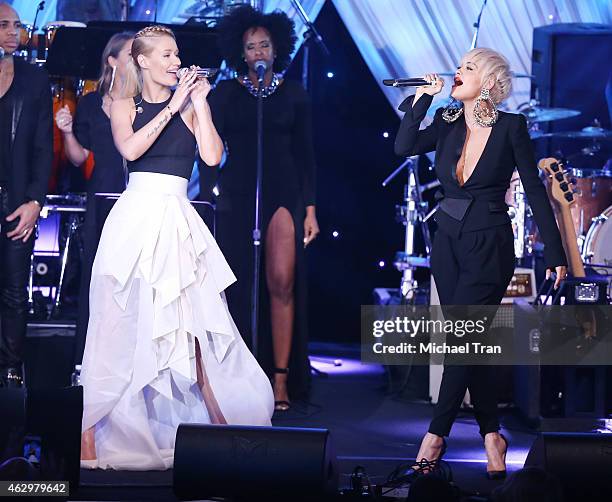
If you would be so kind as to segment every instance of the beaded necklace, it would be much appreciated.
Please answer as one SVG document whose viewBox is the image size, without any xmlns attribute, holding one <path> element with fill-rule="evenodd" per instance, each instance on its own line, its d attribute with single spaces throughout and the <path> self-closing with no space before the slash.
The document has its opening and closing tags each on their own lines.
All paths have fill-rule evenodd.
<svg viewBox="0 0 612 502">
<path fill-rule="evenodd" d="M 263 86 L 261 93 L 262 97 L 268 97 L 276 91 L 280 83 L 280 80 L 277 74 L 273 74 L 271 82 L 269 86 Z M 253 96 L 258 97 L 258 89 L 252 82 L 249 77 L 245 75 L 242 78 L 242 83 L 246 88 Z"/>
</svg>

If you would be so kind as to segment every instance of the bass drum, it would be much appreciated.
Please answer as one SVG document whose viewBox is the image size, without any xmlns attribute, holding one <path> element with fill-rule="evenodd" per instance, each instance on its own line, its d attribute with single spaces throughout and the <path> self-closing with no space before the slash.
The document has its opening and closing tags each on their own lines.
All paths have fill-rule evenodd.
<svg viewBox="0 0 612 502">
<path fill-rule="evenodd" d="M 601 275 L 608 276 L 612 275 L 612 205 L 602 213 L 598 217 L 593 218 L 593 222 L 588 231 L 585 240 L 583 250 L 583 261 Z M 608 296 L 612 296 L 612 283 L 609 283 L 608 290 Z"/>
</svg>

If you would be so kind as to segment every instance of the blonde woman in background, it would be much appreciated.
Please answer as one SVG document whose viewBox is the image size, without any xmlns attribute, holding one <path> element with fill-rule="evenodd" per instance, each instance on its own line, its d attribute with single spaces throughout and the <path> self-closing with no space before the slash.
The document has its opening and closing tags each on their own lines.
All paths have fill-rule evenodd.
<svg viewBox="0 0 612 502">
<path fill-rule="evenodd" d="M 87 185 L 87 208 L 82 234 L 84 245 L 84 259 L 82 263 L 75 349 L 75 365 L 81 364 L 89 315 L 89 291 L 92 267 L 102 228 L 110 209 L 110 202 L 96 197 L 95 193 L 120 193 L 125 190 L 126 180 L 122 158 L 113 141 L 110 119 L 110 108 L 113 101 L 120 98 L 122 88 L 125 84 L 128 65 L 131 60 L 131 47 L 134 36 L 133 32 L 122 32 L 112 36 L 106 45 L 102 55 L 100 76 L 96 90 L 79 99 L 74 120 L 67 105 L 62 108 L 55 114 L 55 121 L 62 134 L 65 153 L 70 162 L 75 166 L 81 166 L 92 152 L 94 156 L 94 168 Z"/>
</svg>

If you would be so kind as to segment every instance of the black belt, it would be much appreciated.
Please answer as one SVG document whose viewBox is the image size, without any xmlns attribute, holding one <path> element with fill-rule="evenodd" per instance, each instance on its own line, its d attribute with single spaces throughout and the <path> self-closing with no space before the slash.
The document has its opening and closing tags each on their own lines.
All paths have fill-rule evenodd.
<svg viewBox="0 0 612 502">
<path fill-rule="evenodd" d="M 473 201 L 471 198 L 458 198 L 446 197 L 439 191 L 435 193 L 435 198 L 439 205 L 440 209 L 453 218 L 459 221 L 462 221 L 466 213 Z"/>
<path fill-rule="evenodd" d="M 507 212 L 508 207 L 504 200 L 494 200 L 494 201 L 469 198 L 454 198 L 445 196 L 439 192 L 436 192 L 435 198 L 438 202 L 440 209 L 444 211 L 449 216 L 459 221 L 463 220 L 468 210 L 472 204 L 477 204 L 481 205 L 486 204 L 487 209 L 491 212 Z"/>
</svg>

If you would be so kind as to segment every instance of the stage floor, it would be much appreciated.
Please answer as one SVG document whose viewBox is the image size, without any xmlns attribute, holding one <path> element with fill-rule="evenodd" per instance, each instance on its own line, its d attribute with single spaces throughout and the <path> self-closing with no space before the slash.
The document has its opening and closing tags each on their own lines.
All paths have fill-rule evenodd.
<svg viewBox="0 0 612 502">
<path fill-rule="evenodd" d="M 348 487 L 351 473 L 358 464 L 364 467 L 373 483 L 380 484 L 398 464 L 416 456 L 422 435 L 426 432 L 431 414 L 431 405 L 425 401 L 402 398 L 388 394 L 387 378 L 381 366 L 359 364 L 359 355 L 354 346 L 312 344 L 311 359 L 314 367 L 325 372 L 327 376 L 313 375 L 311 396 L 308 402 L 295 403 L 291 411 L 274 416 L 273 424 L 277 426 L 329 428 L 339 459 L 341 488 Z M 172 472 L 122 472 L 81 470 L 81 488 L 72 500 L 174 500 L 172 493 Z M 445 459 L 451 467 L 454 481 L 465 494 L 486 495 L 501 482 L 490 481 L 485 477 L 486 458 L 476 423 L 470 411 L 461 411 L 451 434 Z M 506 465 L 510 472 L 521 468 L 536 434 L 525 426 L 511 410 L 501 414 L 504 433 L 511 443 Z M 334 360 L 342 360 L 341 366 L 334 366 Z"/>
</svg>

